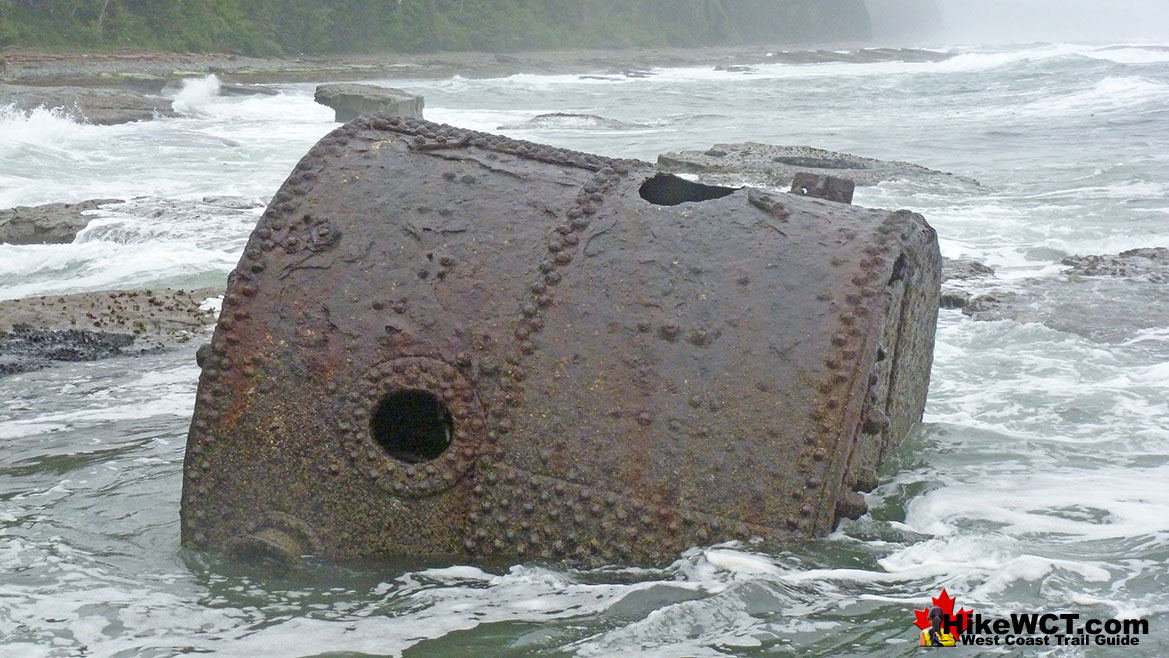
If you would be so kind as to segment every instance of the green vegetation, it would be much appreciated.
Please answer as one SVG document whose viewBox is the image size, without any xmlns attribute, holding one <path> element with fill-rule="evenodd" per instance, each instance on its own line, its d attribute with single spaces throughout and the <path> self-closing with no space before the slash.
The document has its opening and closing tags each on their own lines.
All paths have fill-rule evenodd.
<svg viewBox="0 0 1169 658">
<path fill-rule="evenodd" d="M 869 18 L 862 0 L 0 0 L 0 46 L 101 49 L 132 47 L 177 51 L 224 51 L 251 54 L 394 51 L 405 52 L 468 50 L 507 51 L 538 49 L 656 46 L 695 46 L 743 42 L 792 44 L 868 38 Z"/>
</svg>

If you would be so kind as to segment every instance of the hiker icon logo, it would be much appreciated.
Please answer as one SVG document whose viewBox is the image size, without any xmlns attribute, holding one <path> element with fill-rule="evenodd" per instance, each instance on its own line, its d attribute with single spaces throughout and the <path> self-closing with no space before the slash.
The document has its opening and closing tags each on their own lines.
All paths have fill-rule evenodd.
<svg viewBox="0 0 1169 658">
<path fill-rule="evenodd" d="M 931 598 L 931 606 L 921 610 L 914 610 L 915 626 L 920 629 L 919 646 L 928 647 L 948 647 L 958 645 L 960 633 L 965 629 L 972 612 L 962 608 L 955 615 L 954 608 L 956 599 L 950 596 L 943 587 L 940 596 Z"/>
</svg>

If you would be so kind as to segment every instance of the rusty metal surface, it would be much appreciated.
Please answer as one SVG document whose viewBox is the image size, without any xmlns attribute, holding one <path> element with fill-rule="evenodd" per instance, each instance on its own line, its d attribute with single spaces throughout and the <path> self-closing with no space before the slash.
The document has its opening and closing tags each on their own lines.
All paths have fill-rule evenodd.
<svg viewBox="0 0 1169 658">
<path fill-rule="evenodd" d="M 920 417 L 929 378 L 941 264 L 934 233 L 919 215 L 866 209 L 795 195 L 694 186 L 659 177 L 647 162 L 614 160 L 414 120 L 362 117 L 328 134 L 298 164 L 259 222 L 232 277 L 211 346 L 202 353 L 203 370 L 187 449 L 182 507 L 183 544 L 220 551 L 278 546 L 340 558 L 392 555 L 468 560 L 492 557 L 630 563 L 667 561 L 689 546 L 733 539 L 823 536 L 841 516 L 864 511 L 855 489 L 873 485 L 881 458 Z"/>
</svg>

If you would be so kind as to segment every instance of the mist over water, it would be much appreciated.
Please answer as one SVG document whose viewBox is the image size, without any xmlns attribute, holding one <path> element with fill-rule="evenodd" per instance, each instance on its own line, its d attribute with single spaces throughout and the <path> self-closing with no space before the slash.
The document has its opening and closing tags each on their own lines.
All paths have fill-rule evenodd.
<svg viewBox="0 0 1169 658">
<path fill-rule="evenodd" d="M 1093 43 L 1155 42 L 1169 40 L 1169 4 L 1161 0 L 937 0 L 945 30 L 939 35 L 941 42 L 997 44 L 1071 41 Z"/>
</svg>

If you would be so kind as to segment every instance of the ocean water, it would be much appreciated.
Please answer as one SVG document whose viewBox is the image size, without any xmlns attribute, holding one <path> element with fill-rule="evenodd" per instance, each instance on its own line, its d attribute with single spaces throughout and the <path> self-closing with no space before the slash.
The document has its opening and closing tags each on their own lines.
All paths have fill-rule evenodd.
<svg viewBox="0 0 1169 658">
<path fill-rule="evenodd" d="M 930 395 L 923 421 L 885 464 L 867 516 L 843 523 L 829 538 L 765 550 L 747 543 L 692 547 L 666 568 L 576 570 L 545 564 L 496 565 L 326 564 L 278 578 L 180 549 L 178 515 L 182 457 L 198 374 L 191 349 L 69 366 L 0 379 L 0 657 L 318 656 L 904 656 L 918 652 L 914 613 L 945 588 L 964 607 L 989 616 L 1042 611 L 1147 620 L 1151 631 L 1136 647 L 966 648 L 960 655 L 1165 656 L 1169 647 L 1169 293 L 1150 281 L 1068 279 L 1058 261 L 1069 255 L 1169 246 L 1169 48 L 1162 44 L 1053 45 L 963 49 L 937 63 L 763 65 L 743 74 L 702 67 L 658 70 L 648 78 L 519 75 L 501 79 L 397 80 L 384 82 L 425 95 L 428 119 L 609 155 L 653 160 L 659 152 L 746 140 L 818 147 L 911 162 L 977 179 L 979 186 L 937 177 L 858 189 L 856 204 L 921 211 L 937 230 L 945 256 L 975 258 L 998 268 L 995 280 L 965 284 L 970 291 L 1012 290 L 1034 306 L 1022 318 L 977 322 L 951 309 L 941 311 Z M 334 126 L 331 110 L 314 104 L 310 84 L 277 85 L 279 96 L 220 97 L 211 77 L 174 90 L 179 118 L 111 127 L 80 125 L 47 110 L 27 116 L 0 107 L 0 207 L 106 197 L 132 200 L 95 213 L 97 221 L 68 245 L 0 248 L 0 298 L 125 287 L 223 285 L 265 201 L 308 148 Z M 208 197 L 241 197 L 240 210 L 228 210 Z"/>
</svg>

